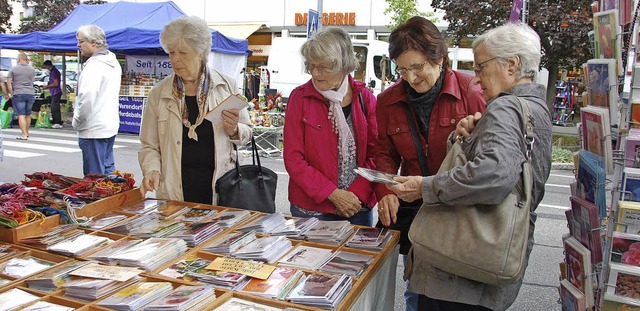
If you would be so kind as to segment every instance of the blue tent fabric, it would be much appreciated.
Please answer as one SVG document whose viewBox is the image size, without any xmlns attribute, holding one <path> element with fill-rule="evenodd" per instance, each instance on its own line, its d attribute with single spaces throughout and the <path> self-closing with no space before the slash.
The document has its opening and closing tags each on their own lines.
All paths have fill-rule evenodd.
<svg viewBox="0 0 640 311">
<path fill-rule="evenodd" d="M 81 4 L 64 19 L 50 30 L 45 32 L 40 31 L 24 34 L 0 34 L 0 48 L 7 49 L 16 49 L 34 51 L 67 52 L 77 50 L 77 41 L 75 35 L 78 28 L 83 25 L 94 24 L 102 28 L 105 32 L 109 49 L 115 53 L 131 55 L 158 55 L 165 54 L 159 42 L 159 34 L 162 29 L 169 21 L 186 15 L 172 1 L 164 2 L 143 3 L 120 1 L 116 2 L 96 5 L 89 5 Z M 212 29 L 212 38 L 213 42 L 212 51 L 229 54 L 249 54 L 248 41 L 244 39 L 235 39 L 227 37 Z"/>
</svg>

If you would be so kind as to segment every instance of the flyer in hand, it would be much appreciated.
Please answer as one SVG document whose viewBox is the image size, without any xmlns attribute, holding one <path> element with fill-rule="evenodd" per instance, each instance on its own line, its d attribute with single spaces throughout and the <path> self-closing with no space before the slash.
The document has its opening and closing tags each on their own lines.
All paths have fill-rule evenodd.
<svg viewBox="0 0 640 311">
<path fill-rule="evenodd" d="M 381 183 L 391 185 L 399 184 L 399 182 L 395 181 L 393 177 L 400 177 L 397 175 L 391 174 L 379 171 L 369 169 L 361 167 L 356 168 L 358 169 L 354 169 L 354 171 L 366 179 L 372 182 Z"/>
</svg>

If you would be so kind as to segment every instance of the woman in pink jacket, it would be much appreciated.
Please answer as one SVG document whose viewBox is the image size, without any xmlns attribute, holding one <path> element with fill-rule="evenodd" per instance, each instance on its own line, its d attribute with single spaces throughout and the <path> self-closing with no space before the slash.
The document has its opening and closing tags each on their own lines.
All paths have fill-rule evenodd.
<svg viewBox="0 0 640 311">
<path fill-rule="evenodd" d="M 311 80 L 292 91 L 287 104 L 286 121 L 284 129 L 284 164 L 290 176 L 288 190 L 292 216 L 300 217 L 316 217 L 322 220 L 348 220 L 354 224 L 372 226 L 372 208 L 376 203 L 373 184 L 354 172 L 356 167 L 375 168 L 373 161 L 373 150 L 377 133 L 377 124 L 375 118 L 375 97 L 362 82 L 356 82 L 349 73 L 355 70 L 358 64 L 350 38 L 342 29 L 329 27 L 315 35 L 302 46 L 301 53 L 305 60 L 306 70 L 311 76 Z"/>
</svg>

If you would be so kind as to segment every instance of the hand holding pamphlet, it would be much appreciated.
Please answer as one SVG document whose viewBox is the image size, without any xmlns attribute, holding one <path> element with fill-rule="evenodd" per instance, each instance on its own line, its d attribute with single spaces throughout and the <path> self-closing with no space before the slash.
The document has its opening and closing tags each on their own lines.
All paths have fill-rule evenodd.
<svg viewBox="0 0 640 311">
<path fill-rule="evenodd" d="M 226 110 L 237 109 L 239 110 L 248 107 L 248 103 L 242 96 L 235 94 L 229 96 L 225 99 L 208 113 L 205 118 L 213 123 L 220 124 L 222 121 L 222 111 Z"/>
</svg>

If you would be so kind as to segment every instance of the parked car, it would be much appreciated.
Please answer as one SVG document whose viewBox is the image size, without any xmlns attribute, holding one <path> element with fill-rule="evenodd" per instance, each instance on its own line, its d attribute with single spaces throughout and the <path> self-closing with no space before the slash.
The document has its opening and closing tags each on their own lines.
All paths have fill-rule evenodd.
<svg viewBox="0 0 640 311">
<path fill-rule="evenodd" d="M 66 74 L 66 85 L 67 91 L 68 93 L 75 92 L 75 90 L 77 86 L 77 73 L 74 71 L 68 71 Z M 43 91 L 42 86 L 47 85 L 49 80 L 49 76 L 48 71 L 45 79 L 44 77 L 42 80 L 38 80 L 38 78 L 35 79 L 34 84 L 34 90 L 35 88 L 37 94 L 42 92 Z M 59 82 L 62 83 L 62 81 Z"/>
</svg>

